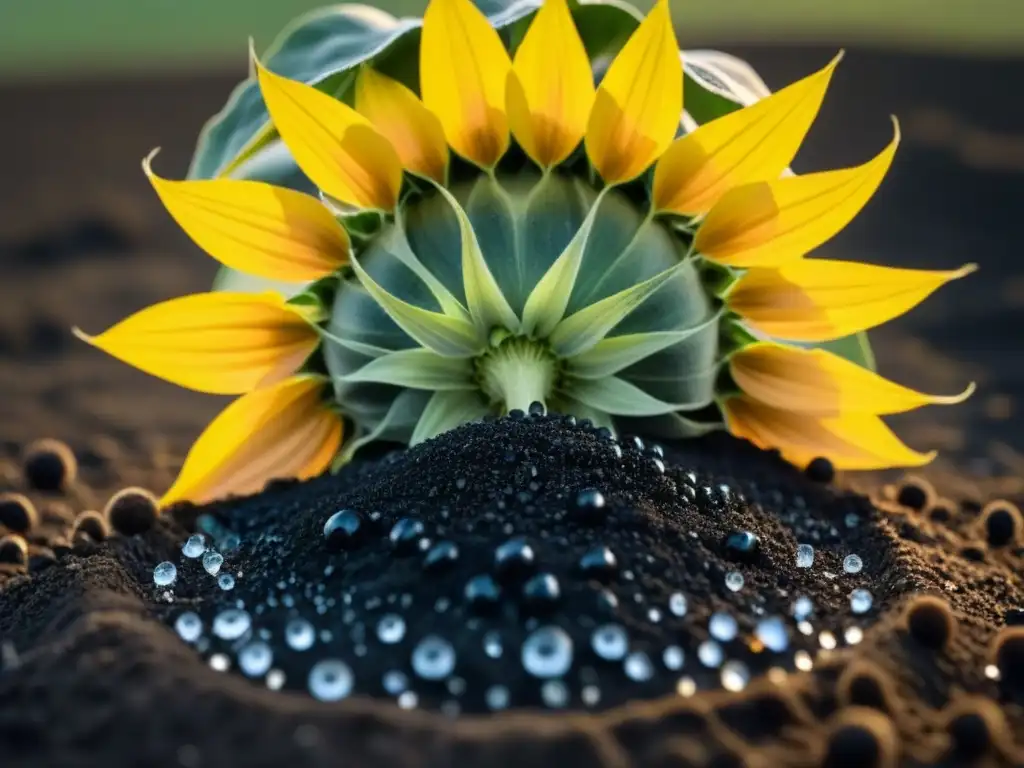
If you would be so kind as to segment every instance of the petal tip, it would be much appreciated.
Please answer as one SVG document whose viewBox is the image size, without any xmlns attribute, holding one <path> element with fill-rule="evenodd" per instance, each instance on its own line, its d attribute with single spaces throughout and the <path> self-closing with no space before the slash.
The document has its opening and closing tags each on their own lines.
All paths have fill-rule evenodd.
<svg viewBox="0 0 1024 768">
<path fill-rule="evenodd" d="M 152 180 L 156 175 L 152 169 L 152 163 L 154 159 L 161 151 L 161 147 L 155 147 L 145 156 L 141 162 L 142 169 L 146 176 Z"/>
</svg>

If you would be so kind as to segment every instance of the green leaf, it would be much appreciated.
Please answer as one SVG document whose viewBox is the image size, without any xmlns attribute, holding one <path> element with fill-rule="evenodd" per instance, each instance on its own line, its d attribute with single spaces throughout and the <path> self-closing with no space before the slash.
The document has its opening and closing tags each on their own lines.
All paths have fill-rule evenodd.
<svg viewBox="0 0 1024 768">
<path fill-rule="evenodd" d="M 572 414 L 579 419 L 589 419 L 595 426 L 608 428 L 615 434 L 615 419 L 609 414 L 564 394 L 552 398 L 550 405 L 551 410 L 555 412 Z"/>
<path fill-rule="evenodd" d="M 471 390 L 476 388 L 471 362 L 465 358 L 443 357 L 427 349 L 399 350 L 376 358 L 357 370 L 338 378 L 350 383 L 372 382 L 416 389 L 437 390 Z"/>
<path fill-rule="evenodd" d="M 639 333 L 613 337 L 603 339 L 590 349 L 569 359 L 567 363 L 567 373 L 575 377 L 595 379 L 613 375 L 634 364 L 669 347 L 692 337 L 718 323 L 721 314 L 715 314 L 699 325 L 676 331 L 659 331 L 647 333 Z"/>
<path fill-rule="evenodd" d="M 574 237 L 531 292 L 526 302 L 523 313 L 522 331 L 531 336 L 544 338 L 548 336 L 563 318 L 575 285 L 579 270 L 596 217 L 606 188 L 593 204 L 588 215 Z"/>
<path fill-rule="evenodd" d="M 353 258 L 351 263 L 361 284 L 377 303 L 399 327 L 420 344 L 443 356 L 452 357 L 471 357 L 483 351 L 486 345 L 486 334 L 480 334 L 474 326 L 466 321 L 409 304 L 384 290 L 359 264 L 359 259 Z"/>
<path fill-rule="evenodd" d="M 406 236 L 401 211 L 397 215 L 396 224 L 378 241 L 380 249 L 388 252 L 411 270 L 428 288 L 445 314 L 467 322 L 471 322 L 471 317 L 463 305 L 420 260 L 412 250 Z M 374 243 L 376 250 L 378 243 Z"/>
<path fill-rule="evenodd" d="M 830 341 L 808 345 L 810 347 L 824 349 L 872 371 L 878 371 L 875 357 L 869 341 L 867 333 L 862 331 L 852 335 Z M 793 341 L 785 343 L 795 345 Z"/>
<path fill-rule="evenodd" d="M 410 440 L 410 445 L 415 445 L 468 422 L 481 418 L 488 413 L 488 407 L 477 394 L 468 395 L 464 392 L 448 392 L 438 391 L 432 397 L 423 411 Z"/>
<path fill-rule="evenodd" d="M 286 298 L 291 298 L 299 295 L 311 284 L 307 283 L 290 283 L 271 280 L 255 276 L 225 267 L 221 267 L 215 276 L 211 290 L 247 293 L 261 293 L 269 290 L 277 292 Z"/>
<path fill-rule="evenodd" d="M 448 190 L 437 184 L 438 191 L 448 202 L 457 217 L 459 227 L 464 291 L 470 315 L 478 330 L 487 335 L 497 326 L 513 331 L 518 330 L 520 322 L 495 280 L 484 258 L 472 226 L 465 212 Z"/>
<path fill-rule="evenodd" d="M 711 402 L 710 392 L 705 402 L 683 403 L 668 403 L 650 395 L 638 387 L 620 378 L 612 376 L 601 379 L 567 379 L 562 388 L 566 395 L 597 409 L 613 415 L 622 416 L 656 416 L 684 409 L 694 409 L 702 407 Z"/>
<path fill-rule="evenodd" d="M 325 327 L 319 327 L 318 331 L 321 338 L 328 342 L 342 346 L 359 354 L 372 358 L 376 358 L 393 353 L 396 350 L 393 350 L 347 338 L 340 337 L 332 333 Z"/>
<path fill-rule="evenodd" d="M 724 424 L 720 422 L 706 422 L 693 420 L 679 413 L 670 413 L 653 417 L 621 419 L 621 425 L 626 432 L 651 436 L 661 439 L 689 439 L 698 437 L 724 428 Z"/>
<path fill-rule="evenodd" d="M 563 358 L 576 356 L 595 346 L 620 322 L 677 273 L 688 262 L 682 262 L 650 278 L 591 305 L 562 320 L 555 328 L 549 339 L 552 347 L 558 356 Z"/>
<path fill-rule="evenodd" d="M 429 393 L 421 390 L 406 389 L 399 393 L 383 418 L 373 429 L 344 443 L 338 456 L 332 464 L 331 471 L 336 472 L 349 462 L 358 450 L 374 440 L 387 436 L 391 433 L 401 434 L 413 429 L 430 397 Z"/>
</svg>

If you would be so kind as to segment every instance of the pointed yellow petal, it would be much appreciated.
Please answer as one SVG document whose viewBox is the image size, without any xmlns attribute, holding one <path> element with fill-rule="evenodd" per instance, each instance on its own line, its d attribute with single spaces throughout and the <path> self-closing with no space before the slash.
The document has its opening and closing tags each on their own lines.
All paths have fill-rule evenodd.
<svg viewBox="0 0 1024 768">
<path fill-rule="evenodd" d="M 776 269 L 750 269 L 733 287 L 726 298 L 729 308 L 743 317 L 747 325 L 770 337 L 799 341 L 825 341 L 840 338 L 884 323 L 907 312 L 947 282 L 966 276 L 977 268 L 973 264 L 951 271 L 935 271 L 900 269 L 850 262 L 810 259 L 800 259 Z"/>
<path fill-rule="evenodd" d="M 482 168 L 492 168 L 504 154 L 509 145 L 509 131 L 506 113 L 506 84 L 511 65 L 508 54 L 498 34 L 481 11 L 469 0 L 431 0 L 424 15 L 420 53 L 420 74 L 422 98 L 427 108 L 439 118 L 450 146 L 459 154 Z"/>
<path fill-rule="evenodd" d="M 396 204 L 402 181 L 402 165 L 392 144 L 363 116 L 350 107 L 311 86 L 276 75 L 268 70 L 253 56 L 263 97 L 274 126 L 301 169 L 325 194 L 359 208 L 391 211 Z"/>
<path fill-rule="evenodd" d="M 606 183 L 613 184 L 628 181 L 641 174 L 663 153 L 673 140 L 681 120 L 683 79 L 681 59 L 672 24 L 668 0 L 658 0 L 651 12 L 632 35 L 610 66 L 598 89 L 586 132 L 586 149 L 591 162 Z"/>
<path fill-rule="evenodd" d="M 429 111 L 414 93 L 399 82 L 365 66 L 359 74 L 355 88 L 355 109 L 364 116 L 391 142 L 404 167 L 413 173 L 432 179 L 441 184 L 445 184 L 449 155 L 443 129 L 437 117 Z"/>
<path fill-rule="evenodd" d="M 269 387 L 256 390 L 234 401 L 210 423 L 192 447 L 173 486 L 161 500 L 162 507 L 182 501 L 203 503 L 230 495 L 242 495 L 258 492 L 270 479 L 291 478 L 306 479 L 320 474 L 337 453 L 342 437 L 341 417 L 327 409 L 323 397 L 326 381 L 320 377 L 296 376 Z"/>
<path fill-rule="evenodd" d="M 262 294 L 214 292 L 186 296 L 154 305 L 142 310 L 95 337 L 91 337 L 75 329 L 79 338 L 138 369 L 186 388 L 214 394 L 239 394 L 279 380 L 294 373 L 312 353 L 319 342 L 318 334 L 301 310 L 286 304 L 280 296 L 270 292 Z"/>
<path fill-rule="evenodd" d="M 595 91 L 590 61 L 574 23 L 566 0 L 546 0 L 537 13 L 515 55 L 512 73 L 509 77 L 507 98 L 508 116 L 512 131 L 517 141 L 534 161 L 544 168 L 554 166 L 566 159 L 579 144 L 584 135 L 595 95 Z"/>
<path fill-rule="evenodd" d="M 298 283 L 316 280 L 335 271 L 348 261 L 349 241 L 346 233 L 325 206 L 309 195 L 259 182 L 234 180 L 171 181 L 158 176 L 150 169 L 152 155 L 143 162 L 143 168 L 166 209 L 185 232 L 201 248 L 224 265 L 248 274 L 273 280 Z"/>
<path fill-rule="evenodd" d="M 697 232 L 695 250 L 718 263 L 739 267 L 775 266 L 800 257 L 827 241 L 845 227 L 871 198 L 890 166 L 899 140 L 899 128 L 894 119 L 895 137 L 884 150 L 864 165 L 853 168 L 784 178 L 769 182 L 756 182 L 732 189 L 723 196 L 711 210 Z"/>
<path fill-rule="evenodd" d="M 706 213 L 729 189 L 753 182 L 777 180 L 794 158 L 821 105 L 834 70 L 842 57 L 841 52 L 823 69 L 743 109 L 731 113 L 700 127 L 694 132 L 675 141 L 659 161 L 654 175 L 653 198 L 656 210 L 694 216 Z"/>
<path fill-rule="evenodd" d="M 748 397 L 778 409 L 822 417 L 831 417 L 846 413 L 862 413 L 876 415 L 900 413 L 931 404 L 952 404 L 962 402 L 974 391 L 973 383 L 960 395 L 946 397 L 924 394 L 897 384 L 830 352 L 821 349 L 807 350 L 763 341 L 746 347 L 730 357 L 730 371 L 735 382 Z"/>
<path fill-rule="evenodd" d="M 919 466 L 929 463 L 936 453 L 919 453 L 909 448 L 876 416 L 868 414 L 845 414 L 832 418 L 817 418 L 773 408 L 743 396 L 726 399 L 723 406 L 729 431 L 765 449 L 778 449 L 786 459 L 797 466 L 804 467 L 813 459 L 822 456 L 829 458 L 838 469 L 861 470 Z"/>
</svg>

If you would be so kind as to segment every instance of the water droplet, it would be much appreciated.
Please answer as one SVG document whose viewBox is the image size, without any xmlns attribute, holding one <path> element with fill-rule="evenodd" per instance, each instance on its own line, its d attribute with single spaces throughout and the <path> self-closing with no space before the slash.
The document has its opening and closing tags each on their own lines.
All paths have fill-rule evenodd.
<svg viewBox="0 0 1024 768">
<path fill-rule="evenodd" d="M 733 592 L 737 592 L 743 588 L 745 581 L 743 575 L 736 571 L 731 571 L 726 574 L 725 579 L 725 584 L 728 589 Z"/>
<path fill-rule="evenodd" d="M 769 650 L 778 653 L 785 651 L 788 647 L 788 634 L 785 623 L 780 617 L 772 616 L 760 620 L 755 627 L 755 634 L 758 640 Z"/>
<path fill-rule="evenodd" d="M 188 643 L 194 642 L 202 635 L 203 627 L 202 621 L 198 615 L 194 612 L 190 611 L 180 614 L 175 621 L 175 629 L 181 639 Z"/>
<path fill-rule="evenodd" d="M 738 625 L 736 620 L 732 615 L 722 612 L 716 612 L 711 615 L 708 625 L 710 634 L 717 640 L 724 642 L 732 641 L 738 633 Z"/>
<path fill-rule="evenodd" d="M 220 653 L 214 653 L 209 659 L 209 666 L 216 671 L 221 672 L 227 671 L 230 667 L 230 659 L 226 654 Z"/>
<path fill-rule="evenodd" d="M 521 660 L 524 667 L 529 674 L 539 678 L 561 677 L 570 669 L 573 659 L 573 644 L 571 638 L 563 629 L 553 626 L 545 626 L 534 631 L 525 640 L 521 649 Z"/>
<path fill-rule="evenodd" d="M 814 605 L 811 599 L 806 596 L 799 596 L 794 602 L 792 606 L 792 614 L 798 621 L 802 621 L 806 619 L 813 613 Z"/>
<path fill-rule="evenodd" d="M 488 688 L 485 693 L 485 701 L 489 709 L 496 711 L 505 709 L 509 705 L 510 697 L 509 689 L 501 685 L 493 685 Z"/>
<path fill-rule="evenodd" d="M 268 672 L 266 678 L 266 685 L 269 690 L 277 691 L 284 687 L 286 680 L 285 674 L 281 670 L 273 669 Z"/>
<path fill-rule="evenodd" d="M 686 597 L 682 593 L 676 592 L 671 595 L 668 603 L 670 612 L 677 617 L 682 617 L 686 615 L 688 608 L 688 602 Z"/>
<path fill-rule="evenodd" d="M 206 550 L 205 536 L 202 534 L 191 535 L 182 547 L 182 552 L 185 557 L 192 558 L 199 558 Z"/>
<path fill-rule="evenodd" d="M 798 670 L 806 672 L 813 669 L 813 660 L 809 653 L 803 649 L 794 653 L 794 665 Z"/>
<path fill-rule="evenodd" d="M 419 541 L 425 534 L 425 525 L 417 518 L 402 518 L 395 523 L 389 534 L 389 539 L 396 554 L 401 555 L 413 554 L 417 549 Z"/>
<path fill-rule="evenodd" d="M 808 544 L 801 544 L 797 546 L 796 557 L 796 566 L 799 568 L 810 568 L 813 566 L 815 553 L 814 552 L 814 548 Z"/>
<path fill-rule="evenodd" d="M 326 543 L 332 549 L 351 549 L 357 546 L 361 540 L 365 531 L 365 526 L 359 513 L 348 509 L 343 509 L 332 515 L 325 523 L 323 532 Z"/>
<path fill-rule="evenodd" d="M 750 673 L 748 668 L 743 662 L 735 660 L 729 660 L 721 667 L 720 677 L 723 688 L 732 692 L 738 692 L 745 689 L 750 679 Z"/>
<path fill-rule="evenodd" d="M 560 680 L 549 680 L 542 685 L 541 690 L 542 701 L 549 707 L 554 709 L 563 708 L 568 704 L 569 698 L 569 692 L 564 682 Z"/>
<path fill-rule="evenodd" d="M 698 658 L 703 665 L 710 668 L 715 668 L 721 665 L 724 655 L 721 646 L 713 640 L 708 640 L 699 644 L 697 653 Z"/>
<path fill-rule="evenodd" d="M 177 571 L 176 567 L 172 562 L 164 561 L 157 565 L 153 571 L 153 580 L 155 585 L 160 587 L 172 585 L 176 579 Z"/>
<path fill-rule="evenodd" d="M 496 548 L 494 558 L 494 565 L 499 577 L 505 580 L 515 580 L 523 578 L 534 570 L 536 557 L 532 547 L 523 537 L 516 537 L 506 541 Z"/>
<path fill-rule="evenodd" d="M 617 559 L 611 549 L 606 546 L 597 546 L 585 553 L 580 559 L 578 567 L 584 578 L 605 582 L 611 579 L 619 569 Z"/>
<path fill-rule="evenodd" d="M 433 545 L 424 557 L 423 564 L 424 569 L 431 572 L 439 572 L 445 570 L 457 562 L 459 555 L 459 551 L 458 547 L 454 542 L 448 541 L 440 541 Z"/>
<path fill-rule="evenodd" d="M 734 531 L 727 536 L 725 542 L 725 547 L 728 555 L 734 558 L 744 560 L 749 560 L 757 551 L 759 547 L 759 538 L 752 532 L 744 530 L 745 531 Z"/>
<path fill-rule="evenodd" d="M 453 646 L 445 639 L 437 635 L 429 635 L 421 640 L 416 646 L 412 653 L 411 661 L 414 672 L 420 677 L 427 680 L 441 680 L 450 675 L 454 669 L 456 661 L 456 655 Z"/>
<path fill-rule="evenodd" d="M 873 603 L 873 596 L 869 590 L 863 588 L 859 588 L 853 590 L 850 594 L 850 603 L 851 609 L 854 614 L 864 614 L 871 610 Z"/>
<path fill-rule="evenodd" d="M 591 636 L 591 646 L 593 650 L 600 658 L 610 661 L 617 661 L 624 658 L 628 650 L 628 634 L 623 626 L 616 624 L 606 624 L 595 629 Z"/>
<path fill-rule="evenodd" d="M 483 645 L 485 653 L 490 659 L 499 659 L 503 654 L 503 646 L 500 635 L 495 629 L 485 634 L 483 641 Z"/>
<path fill-rule="evenodd" d="M 843 564 L 844 572 L 848 574 L 856 574 L 862 571 L 863 565 L 862 559 L 857 554 L 852 554 L 845 557 Z"/>
<path fill-rule="evenodd" d="M 285 642 L 291 649 L 299 652 L 307 650 L 314 644 L 316 637 L 315 629 L 309 621 L 300 618 L 289 621 L 285 628 Z"/>
<path fill-rule="evenodd" d="M 677 683 L 676 690 L 678 696 L 686 698 L 692 697 L 697 692 L 697 687 L 695 681 L 689 677 L 681 677 Z"/>
<path fill-rule="evenodd" d="M 607 504 L 604 495 L 598 489 L 590 488 L 579 492 L 568 509 L 575 519 L 584 524 L 598 524 L 605 521 L 607 514 Z"/>
<path fill-rule="evenodd" d="M 207 550 L 203 556 L 202 563 L 205 571 L 211 575 L 216 576 L 219 572 L 224 560 L 223 556 L 217 552 L 212 550 Z"/>
<path fill-rule="evenodd" d="M 408 677 L 404 672 L 397 670 L 392 670 L 385 673 L 382 679 L 382 684 L 386 692 L 391 695 L 396 696 L 405 691 L 408 687 Z"/>
<path fill-rule="evenodd" d="M 238 658 L 239 669 L 248 677 L 259 677 L 267 673 L 272 664 L 273 654 L 269 645 L 261 641 L 254 641 L 246 645 L 239 651 Z"/>
<path fill-rule="evenodd" d="M 353 688 L 354 680 L 352 672 L 348 665 L 339 660 L 331 659 L 326 659 L 316 663 L 310 671 L 308 679 L 308 686 L 310 694 L 318 700 L 327 702 L 341 700 L 348 696 Z"/>
<path fill-rule="evenodd" d="M 626 676 L 636 682 L 645 682 L 651 680 L 654 674 L 654 667 L 648 655 L 641 651 L 634 651 L 625 658 L 623 666 Z"/>
<path fill-rule="evenodd" d="M 407 710 L 414 709 L 418 704 L 418 696 L 414 691 L 408 690 L 398 696 L 397 703 L 400 709 Z"/>
<path fill-rule="evenodd" d="M 235 586 L 236 581 L 234 575 L 227 573 L 222 573 L 218 578 L 218 585 L 223 591 L 231 591 Z"/>
<path fill-rule="evenodd" d="M 404 637 L 406 630 L 406 626 L 402 617 L 397 614 L 391 613 L 383 616 L 379 621 L 377 625 L 377 636 L 382 643 L 389 644 L 399 643 Z"/>
<path fill-rule="evenodd" d="M 523 588 L 524 608 L 531 613 L 543 613 L 551 611 L 557 604 L 561 597 L 561 587 L 556 577 L 548 573 L 540 573 L 528 580 Z"/>
<path fill-rule="evenodd" d="M 661 611 L 657 608 L 652 607 L 648 611 L 647 615 L 648 619 L 651 623 L 660 623 L 662 616 Z"/>
<path fill-rule="evenodd" d="M 662 660 L 665 667 L 671 671 L 678 671 L 684 666 L 685 656 L 683 649 L 676 645 L 672 645 L 665 648 L 662 655 Z"/>
<path fill-rule="evenodd" d="M 489 574 L 479 574 L 468 581 L 464 589 L 464 598 L 471 609 L 476 612 L 481 613 L 493 611 L 500 604 L 501 588 Z"/>
<path fill-rule="evenodd" d="M 819 643 L 822 648 L 826 650 L 834 650 L 837 646 L 837 641 L 834 634 L 831 632 L 826 630 L 819 633 Z"/>
<path fill-rule="evenodd" d="M 227 609 L 215 615 L 212 626 L 212 631 L 215 636 L 225 640 L 235 640 L 246 634 L 251 629 L 251 617 L 246 611 L 239 609 Z"/>
<path fill-rule="evenodd" d="M 863 632 L 860 627 L 854 626 L 849 626 L 844 632 L 844 639 L 848 645 L 858 645 L 863 639 Z"/>
<path fill-rule="evenodd" d="M 600 688 L 595 685 L 585 685 L 581 691 L 581 699 L 584 705 L 588 707 L 594 707 L 600 702 L 601 696 Z"/>
</svg>

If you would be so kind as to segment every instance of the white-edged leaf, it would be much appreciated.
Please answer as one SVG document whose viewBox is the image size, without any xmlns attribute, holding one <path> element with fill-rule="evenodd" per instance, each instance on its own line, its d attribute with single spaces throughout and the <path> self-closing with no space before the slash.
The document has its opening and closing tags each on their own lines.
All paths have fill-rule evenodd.
<svg viewBox="0 0 1024 768">
<path fill-rule="evenodd" d="M 580 378 L 595 379 L 613 375 L 639 361 L 659 352 L 704 330 L 710 325 L 717 324 L 720 318 L 720 313 L 714 313 L 705 323 L 682 330 L 631 334 L 603 339 L 590 349 L 567 360 L 567 374 Z"/>
<path fill-rule="evenodd" d="M 592 228 L 605 193 L 610 187 L 602 191 L 593 204 L 585 220 L 570 242 L 530 293 L 523 311 L 522 332 L 530 336 L 543 338 L 548 336 L 563 318 L 573 291 Z"/>
<path fill-rule="evenodd" d="M 470 322 L 471 318 L 467 310 L 462 304 L 441 282 L 435 275 L 426 268 L 412 250 L 407 237 L 400 207 L 396 213 L 396 224 L 389 234 L 392 241 L 388 250 L 425 283 L 445 314 Z"/>
<path fill-rule="evenodd" d="M 349 383 L 372 382 L 416 389 L 437 390 L 471 390 L 477 388 L 472 378 L 473 371 L 471 362 L 466 358 L 444 357 L 428 349 L 419 348 L 391 352 L 375 359 L 353 372 L 337 378 Z"/>
<path fill-rule="evenodd" d="M 390 354 L 394 351 L 383 347 L 340 337 L 332 333 L 324 326 L 318 326 L 317 330 L 320 336 L 326 341 L 346 348 L 360 354 L 375 358 Z"/>
<path fill-rule="evenodd" d="M 638 387 L 618 377 L 611 376 L 601 379 L 567 379 L 562 386 L 562 391 L 569 396 L 592 407 L 616 416 L 655 416 L 680 410 L 700 408 L 711 401 L 696 403 L 667 403 L 650 395 Z"/>
<path fill-rule="evenodd" d="M 487 265 L 468 216 L 455 198 L 443 186 L 434 185 L 445 198 L 456 215 L 460 231 L 461 259 L 465 294 L 469 312 L 475 325 L 486 336 L 494 327 L 502 327 L 514 332 L 519 329 L 520 321 L 508 302 Z"/>
<path fill-rule="evenodd" d="M 390 429 L 395 428 L 410 427 L 416 423 L 425 406 L 429 394 L 421 390 L 408 389 L 399 393 L 386 414 L 373 429 L 344 443 L 338 456 L 332 464 L 331 471 L 336 472 L 351 460 L 354 455 L 360 448 L 385 434 Z"/>
<path fill-rule="evenodd" d="M 469 322 L 409 304 L 385 291 L 362 267 L 354 257 L 350 262 L 362 286 L 401 329 L 423 346 L 445 357 L 470 357 L 482 352 L 486 345 L 486 335 L 481 333 Z"/>
<path fill-rule="evenodd" d="M 559 322 L 549 337 L 550 344 L 558 356 L 564 358 L 576 356 L 594 347 L 620 322 L 678 272 L 686 262 L 684 261 L 644 281 L 586 307 Z"/>
<path fill-rule="evenodd" d="M 463 392 L 450 392 L 438 391 L 433 395 L 422 413 L 410 440 L 410 445 L 416 445 L 467 422 L 481 418 L 487 414 L 488 409 L 482 398 L 475 394 L 469 395 Z"/>
</svg>

